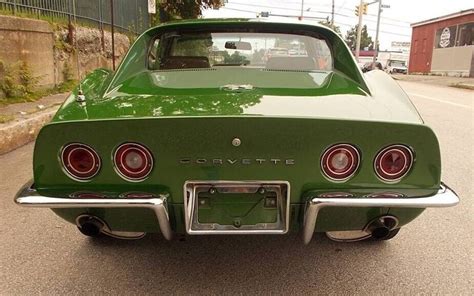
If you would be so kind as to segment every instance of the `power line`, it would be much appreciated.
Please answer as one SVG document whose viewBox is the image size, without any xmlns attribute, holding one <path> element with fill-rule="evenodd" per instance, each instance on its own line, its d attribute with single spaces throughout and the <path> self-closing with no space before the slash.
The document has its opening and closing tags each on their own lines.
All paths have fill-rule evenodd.
<svg viewBox="0 0 474 296">
<path fill-rule="evenodd" d="M 384 17 L 384 19 L 391 20 L 395 22 L 406 23 L 406 24 L 410 24 L 413 22 L 407 21 L 405 21 L 388 17 Z M 347 10 L 352 12 L 355 10 L 352 8 L 343 7 L 346 1 L 344 1 L 343 5 L 342 5 L 337 9 L 342 9 Z M 306 2 L 304 3 L 308 3 L 304 5 L 307 6 L 307 4 L 313 5 L 326 6 L 330 6 L 330 4 L 325 4 Z M 284 3 L 291 4 L 297 4 L 300 2 L 286 2 Z M 377 15 L 375 14 L 366 14 L 369 16 L 377 17 Z"/>
<path fill-rule="evenodd" d="M 292 8 L 281 7 L 264 5 L 256 4 L 230 3 L 229 1 L 228 5 L 235 5 L 246 6 L 262 8 L 278 9 L 283 10 L 300 11 L 300 9 Z M 332 13 L 330 11 L 314 10 L 309 10 L 311 11 L 306 10 L 307 13 L 319 13 L 328 15 Z M 384 22 L 381 22 L 385 25 L 400 27 L 405 28 L 410 28 L 407 26 L 401 25 Z M 349 18 L 353 18 L 353 16 L 337 12 L 333 14 L 343 17 Z M 367 21 L 372 22 L 376 22 L 376 20 L 366 19 Z M 348 9 L 346 8 L 341 8 L 344 9 Z"/>
<path fill-rule="evenodd" d="M 228 6 L 224 6 L 219 9 L 225 9 L 235 11 L 250 13 L 257 15 L 259 12 L 241 9 L 226 7 Z M 379 31 L 388 34 L 406 37 L 411 37 L 411 35 L 407 34 L 405 34 L 381 30 Z M 274 14 L 270 14 L 273 16 L 277 16 L 293 18 L 297 18 L 300 16 L 298 15 L 290 15 Z M 305 18 L 310 19 L 323 20 L 327 18 L 325 18 L 310 16 L 305 16 Z M 352 28 L 355 25 L 339 22 L 338 23 L 338 24 L 347 26 Z M 375 29 L 371 29 L 367 28 L 368 32 L 369 31 L 375 32 Z"/>
</svg>

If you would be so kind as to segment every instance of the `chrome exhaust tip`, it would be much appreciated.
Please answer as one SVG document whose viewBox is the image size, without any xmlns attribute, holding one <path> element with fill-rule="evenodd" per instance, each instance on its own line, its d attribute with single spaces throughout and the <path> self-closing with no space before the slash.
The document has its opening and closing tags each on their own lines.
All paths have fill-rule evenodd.
<svg viewBox="0 0 474 296">
<path fill-rule="evenodd" d="M 94 216 L 88 215 L 81 215 L 76 218 L 76 225 L 81 233 L 87 236 L 94 237 L 100 236 L 101 233 L 105 226 L 105 222 L 104 222 L 100 219 Z"/>
<path fill-rule="evenodd" d="M 338 242 L 355 242 L 365 240 L 372 238 L 376 240 L 383 240 L 389 238 L 395 228 L 396 229 L 399 224 L 398 219 L 394 216 L 389 215 L 385 215 L 376 218 L 369 222 L 365 228 L 361 230 L 339 231 L 334 231 L 326 232 L 327 237 L 332 240 Z"/>
<path fill-rule="evenodd" d="M 138 232 L 116 231 L 112 231 L 105 221 L 98 217 L 88 214 L 81 214 L 76 219 L 76 225 L 81 233 L 87 236 L 92 237 L 97 237 L 103 234 L 107 236 L 119 239 L 134 240 L 143 238 L 146 234 L 146 232 Z"/>
<path fill-rule="evenodd" d="M 386 216 L 381 216 L 369 222 L 364 231 L 371 234 L 372 238 L 377 240 L 381 240 L 385 239 L 390 236 L 391 231 L 395 229 L 398 226 L 399 222 L 397 218 L 393 216 L 389 215 L 384 215 Z"/>
</svg>

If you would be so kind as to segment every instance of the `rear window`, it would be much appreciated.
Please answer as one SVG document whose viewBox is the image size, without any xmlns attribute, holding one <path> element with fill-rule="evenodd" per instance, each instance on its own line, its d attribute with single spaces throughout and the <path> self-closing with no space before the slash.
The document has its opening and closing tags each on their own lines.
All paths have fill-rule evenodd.
<svg viewBox="0 0 474 296">
<path fill-rule="evenodd" d="M 148 69 L 153 70 L 171 70 L 203 68 L 241 67 L 296 71 L 330 71 L 333 67 L 333 60 L 330 49 L 325 39 L 313 36 L 292 34 L 259 32 L 167 32 L 154 39 L 150 47 L 148 58 Z"/>
</svg>

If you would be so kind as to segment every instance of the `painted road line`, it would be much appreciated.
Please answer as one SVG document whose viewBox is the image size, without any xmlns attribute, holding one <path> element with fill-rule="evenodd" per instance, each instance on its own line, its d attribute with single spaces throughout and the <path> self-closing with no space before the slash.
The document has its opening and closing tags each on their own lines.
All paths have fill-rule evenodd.
<svg viewBox="0 0 474 296">
<path fill-rule="evenodd" d="M 407 93 L 411 96 L 414 96 L 434 101 L 451 105 L 459 107 L 468 109 L 472 109 L 472 107 L 468 105 L 460 104 L 449 101 L 438 99 L 431 97 L 419 94 L 413 93 Z"/>
</svg>

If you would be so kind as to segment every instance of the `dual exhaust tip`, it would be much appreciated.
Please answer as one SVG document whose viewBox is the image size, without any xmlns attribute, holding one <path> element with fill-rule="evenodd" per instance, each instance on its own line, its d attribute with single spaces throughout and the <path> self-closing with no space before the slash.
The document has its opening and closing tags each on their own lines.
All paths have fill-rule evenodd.
<svg viewBox="0 0 474 296">
<path fill-rule="evenodd" d="M 397 218 L 393 216 L 385 215 L 387 216 L 381 216 L 369 222 L 364 231 L 370 234 L 374 239 L 378 240 L 382 240 L 387 239 L 391 235 L 393 230 L 397 227 L 399 222 Z M 85 214 L 77 217 L 76 220 L 76 224 L 80 232 L 85 235 L 91 237 L 97 237 L 103 234 L 110 235 L 111 233 L 108 227 L 105 222 L 101 219 L 95 216 Z"/>
</svg>

